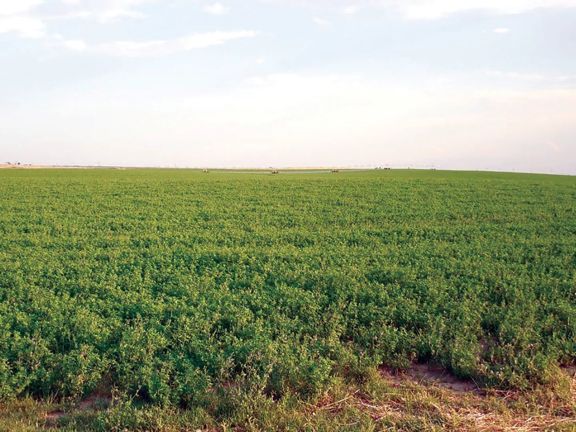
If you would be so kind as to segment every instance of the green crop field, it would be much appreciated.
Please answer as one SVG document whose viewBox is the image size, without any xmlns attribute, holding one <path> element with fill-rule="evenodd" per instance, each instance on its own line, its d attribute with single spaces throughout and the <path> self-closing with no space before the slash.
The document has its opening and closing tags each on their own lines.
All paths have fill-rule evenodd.
<svg viewBox="0 0 576 432">
<path fill-rule="evenodd" d="M 277 404 L 284 400 L 313 401 L 341 380 L 360 379 L 380 366 L 402 371 L 417 363 L 434 364 L 483 388 L 522 391 L 550 382 L 559 366 L 572 366 L 576 358 L 576 177 L 512 174 L 403 170 L 329 173 L 203 172 L 188 170 L 53 170 L 0 170 L 0 400 L 7 401 L 31 397 L 46 400 L 81 400 L 102 387 L 114 392 L 121 402 L 170 410 L 208 413 L 219 422 L 232 410 L 240 386 Z"/>
</svg>

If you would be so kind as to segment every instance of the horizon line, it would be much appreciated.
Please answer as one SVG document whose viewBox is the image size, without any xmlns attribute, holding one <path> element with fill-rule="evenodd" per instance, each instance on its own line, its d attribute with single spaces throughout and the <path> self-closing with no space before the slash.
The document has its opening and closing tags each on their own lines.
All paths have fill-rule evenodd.
<svg viewBox="0 0 576 432">
<path fill-rule="evenodd" d="M 272 166 L 264 167 L 260 166 L 244 167 L 193 166 L 181 166 L 159 165 L 155 166 L 147 165 L 94 165 L 72 164 L 42 164 L 20 163 L 0 163 L 0 169 L 116 169 L 120 170 L 141 169 L 189 170 L 194 171 L 200 171 L 204 170 L 213 171 L 233 171 L 237 172 L 254 171 L 328 171 L 337 170 L 358 172 L 363 171 L 393 170 L 414 171 L 467 172 L 485 173 L 518 174 L 549 175 L 575 177 L 576 173 L 567 173 L 532 171 L 518 171 L 490 169 L 440 168 L 432 166 L 416 167 L 406 166 L 376 165 L 356 167 L 352 166 Z"/>
</svg>

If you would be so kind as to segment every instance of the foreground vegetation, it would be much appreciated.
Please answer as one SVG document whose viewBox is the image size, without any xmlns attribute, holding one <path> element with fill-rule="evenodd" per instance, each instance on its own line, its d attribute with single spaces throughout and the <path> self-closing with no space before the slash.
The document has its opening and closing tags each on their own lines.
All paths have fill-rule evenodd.
<svg viewBox="0 0 576 432">
<path fill-rule="evenodd" d="M 0 404 L 0 431 L 38 432 L 57 428 L 61 432 L 117 432 L 130 430 L 168 432 L 281 431 L 424 431 L 453 432 L 540 431 L 573 432 L 576 428 L 576 376 L 559 375 L 559 380 L 544 387 L 538 387 L 528 392 L 486 390 L 481 392 L 453 390 L 441 381 L 437 383 L 419 380 L 409 374 L 396 376 L 382 369 L 379 373 L 367 374 L 361 382 L 345 382 L 341 379 L 335 379 L 328 390 L 314 398 L 305 401 L 292 394 L 277 400 L 272 400 L 256 390 L 241 385 L 220 390 L 212 398 L 212 403 L 202 408 L 184 410 L 174 407 L 161 407 L 118 398 L 90 398 L 78 404 L 37 402 L 29 398 Z"/>
<path fill-rule="evenodd" d="M 223 173 L 165 170 L 7 170 L 0 172 L 0 400 L 5 401 L 3 416 L 13 413 L 46 410 L 25 397 L 50 399 L 60 405 L 100 395 L 109 409 L 105 415 L 56 416 L 59 423 L 84 421 L 82 430 L 138 429 L 177 430 L 190 425 L 273 429 L 266 416 L 279 428 L 316 428 L 341 426 L 355 416 L 366 423 L 350 425 L 351 430 L 385 427 L 412 430 L 456 427 L 452 419 L 420 416 L 412 409 L 427 399 L 420 396 L 399 421 L 392 415 L 378 417 L 378 422 L 354 401 L 376 406 L 392 400 L 389 383 L 374 378 L 379 367 L 408 371 L 413 363 L 436 364 L 482 388 L 503 390 L 560 389 L 558 366 L 573 365 L 576 355 L 576 177 L 428 171 L 391 171 L 291 174 Z M 323 410 L 309 424 L 304 406 L 322 406 L 323 397 L 334 402 L 357 393 L 336 414 L 359 411 L 338 423 L 331 410 Z M 570 391 L 556 390 L 544 405 L 569 417 L 574 407 Z"/>
</svg>

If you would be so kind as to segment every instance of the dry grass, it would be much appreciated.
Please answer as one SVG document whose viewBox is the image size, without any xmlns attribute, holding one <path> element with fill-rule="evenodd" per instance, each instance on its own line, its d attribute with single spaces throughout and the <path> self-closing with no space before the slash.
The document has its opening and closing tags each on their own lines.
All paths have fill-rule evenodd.
<svg viewBox="0 0 576 432">
<path fill-rule="evenodd" d="M 330 412 L 335 416 L 350 409 L 365 413 L 376 423 L 384 422 L 393 430 L 404 430 L 396 426 L 411 418 L 419 419 L 422 424 L 427 426 L 425 430 L 442 430 L 490 432 L 509 431 L 576 431 L 576 374 L 562 374 L 551 386 L 539 387 L 530 392 L 505 391 L 472 389 L 472 383 L 457 380 L 448 374 L 423 374 L 419 367 L 404 374 L 394 374 L 385 369 L 381 369 L 381 382 L 371 380 L 367 386 L 367 392 L 356 390 L 337 400 L 332 400 L 328 395 L 320 400 L 311 411 L 312 416 L 324 411 Z"/>
<path fill-rule="evenodd" d="M 39 403 L 28 399 L 0 405 L 0 431 L 76 431 L 132 430 L 172 432 L 197 431 L 267 431 L 272 430 L 333 431 L 428 431 L 488 432 L 521 431 L 576 431 L 576 375 L 573 370 L 559 371 L 557 379 L 549 385 L 536 388 L 529 392 L 470 389 L 470 383 L 460 382 L 448 374 L 422 374 L 421 369 L 398 375 L 387 370 L 373 371 L 362 383 L 338 382 L 329 390 L 314 401 L 304 402 L 291 398 L 275 402 L 264 396 L 239 396 L 234 411 L 225 415 L 202 411 L 200 415 L 159 408 L 118 407 L 111 403 L 98 403 L 94 395 L 74 405 L 59 405 L 51 403 Z M 224 390 L 235 392 L 236 398 L 242 390 L 235 387 Z"/>
</svg>

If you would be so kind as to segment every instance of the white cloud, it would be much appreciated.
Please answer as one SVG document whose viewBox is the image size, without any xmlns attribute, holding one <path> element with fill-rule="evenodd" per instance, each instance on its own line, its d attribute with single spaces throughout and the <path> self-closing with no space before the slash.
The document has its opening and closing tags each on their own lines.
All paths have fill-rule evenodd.
<svg viewBox="0 0 576 432">
<path fill-rule="evenodd" d="M 86 50 L 88 47 L 86 43 L 84 41 L 80 40 L 64 40 L 62 43 L 63 46 L 69 50 L 81 52 Z"/>
<path fill-rule="evenodd" d="M 112 21 L 124 18 L 139 19 L 144 18 L 145 14 L 141 12 L 133 10 L 125 9 L 110 9 L 112 10 L 107 10 L 97 14 L 94 14 L 100 21 L 105 22 Z"/>
<path fill-rule="evenodd" d="M 227 14 L 230 10 L 230 8 L 220 3 L 215 3 L 207 5 L 203 8 L 204 12 L 214 15 L 222 15 Z"/>
<path fill-rule="evenodd" d="M 342 9 L 342 13 L 345 15 L 353 15 L 355 14 L 359 11 L 359 7 L 357 6 L 351 5 L 343 8 Z"/>
<path fill-rule="evenodd" d="M 329 27 L 333 24 L 330 21 L 323 18 L 318 17 L 314 17 L 313 20 L 314 23 L 320 27 L 327 28 L 325 27 Z"/>
<path fill-rule="evenodd" d="M 499 34 L 506 34 L 510 32 L 510 29 L 508 28 L 497 28 L 493 29 L 493 32 Z"/>
<path fill-rule="evenodd" d="M 514 14 L 527 12 L 542 8 L 576 8 L 576 0 L 358 0 L 351 6 L 349 0 L 317 0 L 313 2 L 308 0 L 259 0 L 268 3 L 286 3 L 304 6 L 323 5 L 334 7 L 341 11 L 349 8 L 350 13 L 356 9 L 370 7 L 397 11 L 407 19 L 439 19 L 453 14 L 472 11 L 484 11 L 501 14 Z"/>
<path fill-rule="evenodd" d="M 45 36 L 45 27 L 42 21 L 32 17 L 15 15 L 17 16 L 10 16 L 0 17 L 0 33 L 15 33 L 24 38 L 40 38 Z"/>
<path fill-rule="evenodd" d="M 137 19 L 145 17 L 144 13 L 137 8 L 140 6 L 157 2 L 160 0 L 62 0 L 64 7 L 63 13 L 58 18 L 72 19 L 76 18 L 93 19 L 102 22 L 109 22 L 124 18 L 128 18 Z"/>
<path fill-rule="evenodd" d="M 41 19 L 31 16 L 30 13 L 34 8 L 42 4 L 42 0 L 0 0 L 0 33 L 14 33 L 25 38 L 40 38 L 45 36 L 45 26 Z"/>
<path fill-rule="evenodd" d="M 112 56 L 123 57 L 150 57 L 166 55 L 214 46 L 220 45 L 234 40 L 257 37 L 257 32 L 244 30 L 242 31 L 223 31 L 199 33 L 180 38 L 168 40 L 136 41 L 119 41 L 91 46 L 87 45 L 81 41 L 67 41 L 63 43 L 64 47 L 77 51 L 88 51 Z"/>
<path fill-rule="evenodd" d="M 23 14 L 28 12 L 41 4 L 42 4 L 43 0 L 0 0 L 0 16 L 14 15 Z"/>
<path fill-rule="evenodd" d="M 46 29 L 48 20 L 57 18 L 64 19 L 92 18 L 104 23 L 122 18 L 141 18 L 145 15 L 135 8 L 146 3 L 151 3 L 160 0 L 59 0 L 56 4 L 58 13 L 53 16 L 41 14 L 34 9 L 48 3 L 44 0 L 0 0 L 0 33 L 13 33 L 25 38 L 56 38 L 48 33 Z"/>
<path fill-rule="evenodd" d="M 537 73 L 530 73 L 509 71 L 489 70 L 484 72 L 488 77 L 518 81 L 533 82 L 554 84 L 555 83 L 563 83 L 576 82 L 576 75 L 545 75 Z"/>
<path fill-rule="evenodd" d="M 576 0 L 395 0 L 391 1 L 385 0 L 377 3 L 386 6 L 393 6 L 400 10 L 407 18 L 416 19 L 435 19 L 444 17 L 451 14 L 475 10 L 481 10 L 505 14 L 514 14 L 526 12 L 541 8 L 553 8 L 576 7 Z"/>
</svg>

